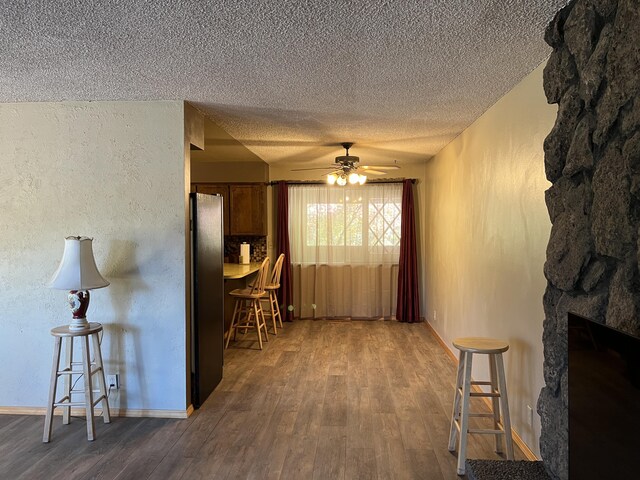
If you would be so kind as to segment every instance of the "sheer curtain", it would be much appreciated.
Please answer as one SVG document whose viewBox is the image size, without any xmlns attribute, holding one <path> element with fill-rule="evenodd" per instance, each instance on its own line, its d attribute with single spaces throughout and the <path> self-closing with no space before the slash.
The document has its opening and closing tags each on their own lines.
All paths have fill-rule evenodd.
<svg viewBox="0 0 640 480">
<path fill-rule="evenodd" d="M 367 184 L 362 186 L 348 187 L 332 187 L 321 185 L 289 185 L 289 234 L 293 272 L 293 297 L 297 318 L 375 318 L 390 317 L 395 314 L 397 293 L 398 264 L 400 245 L 402 184 Z"/>
</svg>

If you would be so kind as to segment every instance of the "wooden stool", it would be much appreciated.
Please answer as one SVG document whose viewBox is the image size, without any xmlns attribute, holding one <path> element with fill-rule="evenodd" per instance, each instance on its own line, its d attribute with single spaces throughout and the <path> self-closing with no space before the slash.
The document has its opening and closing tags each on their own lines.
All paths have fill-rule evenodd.
<svg viewBox="0 0 640 480">
<path fill-rule="evenodd" d="M 55 341 L 50 389 L 44 428 L 43 442 L 49 443 L 51 434 L 54 407 L 63 407 L 63 424 L 69 424 L 71 407 L 78 406 L 84 406 L 86 411 L 87 431 L 87 439 L 92 442 L 95 437 L 94 407 L 98 402 L 102 402 L 102 414 L 104 423 L 110 423 L 110 416 L 107 393 L 99 338 L 98 334 L 104 329 L 100 323 L 90 323 L 89 328 L 82 330 L 70 330 L 68 325 L 56 327 L 51 330 L 51 334 L 55 337 Z M 73 342 L 76 337 L 80 338 L 82 349 L 82 362 L 73 362 Z M 64 396 L 56 402 L 57 381 L 59 376 L 64 376 Z M 82 375 L 84 379 L 84 390 L 74 390 L 72 380 L 74 375 Z M 63 338 L 65 342 L 65 365 L 60 369 L 60 360 L 61 348 Z M 92 376 L 98 374 L 97 379 L 99 396 L 94 399 L 93 381 Z M 72 394 L 84 393 L 84 402 L 72 402 Z M 93 343 L 94 362 L 90 357 L 90 337 Z M 74 370 L 73 366 L 81 366 L 82 369 Z"/>
<path fill-rule="evenodd" d="M 256 279 L 250 287 L 243 289 L 237 289 L 230 292 L 229 295 L 235 298 L 235 303 L 234 310 L 225 345 L 225 350 L 228 346 L 233 331 L 234 342 L 236 339 L 236 334 L 239 329 L 244 331 L 245 335 L 249 329 L 255 328 L 259 343 L 260 351 L 263 348 L 261 331 L 264 330 L 265 340 L 268 341 L 268 336 L 263 309 L 260 300 L 265 294 L 265 284 L 270 262 L 268 257 L 263 260 Z"/>
<path fill-rule="evenodd" d="M 506 341 L 487 338 L 470 337 L 454 339 L 453 344 L 460 351 L 455 394 L 453 408 L 448 449 L 455 452 L 456 437 L 459 433 L 457 473 L 462 476 L 465 472 L 467 434 L 495 434 L 496 452 L 502 453 L 501 435 L 505 437 L 507 459 L 513 460 L 514 456 L 504 368 L 502 353 L 508 350 L 509 345 Z M 489 355 L 490 381 L 471 381 L 473 354 L 484 354 Z M 470 413 L 469 408 L 470 397 L 490 397 L 492 401 L 492 413 Z M 488 417 L 493 419 L 493 429 L 469 429 L 469 417 Z M 490 386 L 490 392 L 478 391 L 471 391 L 472 385 L 483 385 Z M 502 423 L 500 417 L 500 409 L 502 409 Z"/>
<path fill-rule="evenodd" d="M 269 308 L 265 313 L 270 316 L 272 320 L 274 335 L 277 335 L 277 321 L 282 329 L 283 325 L 277 296 L 277 292 L 280 287 L 280 278 L 285 255 L 281 253 L 274 266 L 270 280 L 265 285 L 265 295 L 261 296 L 261 301 L 268 301 Z"/>
</svg>

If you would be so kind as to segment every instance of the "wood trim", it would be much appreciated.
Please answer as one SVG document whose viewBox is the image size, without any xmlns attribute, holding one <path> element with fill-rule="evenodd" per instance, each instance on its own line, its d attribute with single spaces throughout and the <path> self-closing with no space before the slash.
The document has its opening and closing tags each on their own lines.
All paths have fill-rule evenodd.
<svg viewBox="0 0 640 480">
<path fill-rule="evenodd" d="M 429 322 L 426 320 L 425 324 L 427 328 L 440 345 L 441 345 L 452 361 L 457 365 L 458 363 L 458 359 L 456 355 Z M 522 439 L 512 426 L 512 436 L 514 441 L 522 451 L 527 459 L 531 461 L 536 461 L 540 460 Z M 490 399 L 485 397 L 482 399 L 487 405 L 491 410 L 492 407 Z M 480 387 L 475 384 L 472 388 L 476 391 L 481 391 Z"/>
<path fill-rule="evenodd" d="M 128 409 L 110 408 L 110 412 L 112 416 L 121 417 L 137 417 L 160 418 L 165 418 L 186 419 L 193 413 L 194 409 L 191 404 L 186 410 L 159 410 L 137 409 Z M 0 407 L 0 414 L 19 415 L 46 415 L 46 407 Z M 76 416 L 84 416 L 87 411 L 83 408 L 71 408 L 71 415 Z M 95 407 L 95 416 L 101 416 L 102 409 Z M 56 408 L 53 415 L 62 415 L 62 409 Z"/>
<path fill-rule="evenodd" d="M 458 359 L 454 352 L 450 348 L 447 344 L 438 333 L 432 326 L 428 321 L 424 321 L 425 324 L 431 333 L 438 342 L 443 348 L 453 362 L 457 365 L 458 363 Z"/>
<path fill-rule="evenodd" d="M 513 440 L 523 452 L 527 459 L 531 461 L 537 461 L 542 460 L 535 455 L 535 454 L 522 439 L 512 427 L 512 432 Z"/>
</svg>

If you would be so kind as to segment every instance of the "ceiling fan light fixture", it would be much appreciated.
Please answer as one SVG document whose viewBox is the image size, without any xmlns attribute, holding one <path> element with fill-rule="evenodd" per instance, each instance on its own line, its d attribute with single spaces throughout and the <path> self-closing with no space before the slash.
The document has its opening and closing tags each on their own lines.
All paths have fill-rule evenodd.
<svg viewBox="0 0 640 480">
<path fill-rule="evenodd" d="M 332 169 L 331 173 L 325 173 L 327 184 L 331 186 L 335 185 L 342 186 L 349 184 L 354 186 L 359 185 L 364 185 L 367 180 L 367 175 L 385 175 L 387 170 L 397 169 L 401 168 L 397 164 L 391 165 L 386 165 L 368 166 L 359 164 L 359 157 L 350 155 L 349 150 L 354 144 L 350 142 L 340 143 L 345 150 L 345 155 L 335 157 L 335 164 L 330 166 L 322 167 L 315 167 L 296 169 L 291 171 L 316 170 Z M 358 173 L 364 172 L 366 175 Z"/>
</svg>

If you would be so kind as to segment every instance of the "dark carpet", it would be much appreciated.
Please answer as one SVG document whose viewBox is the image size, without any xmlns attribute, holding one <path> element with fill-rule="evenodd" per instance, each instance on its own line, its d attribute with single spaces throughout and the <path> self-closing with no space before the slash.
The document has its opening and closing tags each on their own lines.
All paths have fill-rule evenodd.
<svg viewBox="0 0 640 480">
<path fill-rule="evenodd" d="M 550 480 L 541 461 L 514 461 L 492 460 L 466 460 L 466 472 L 468 480 Z"/>
</svg>

